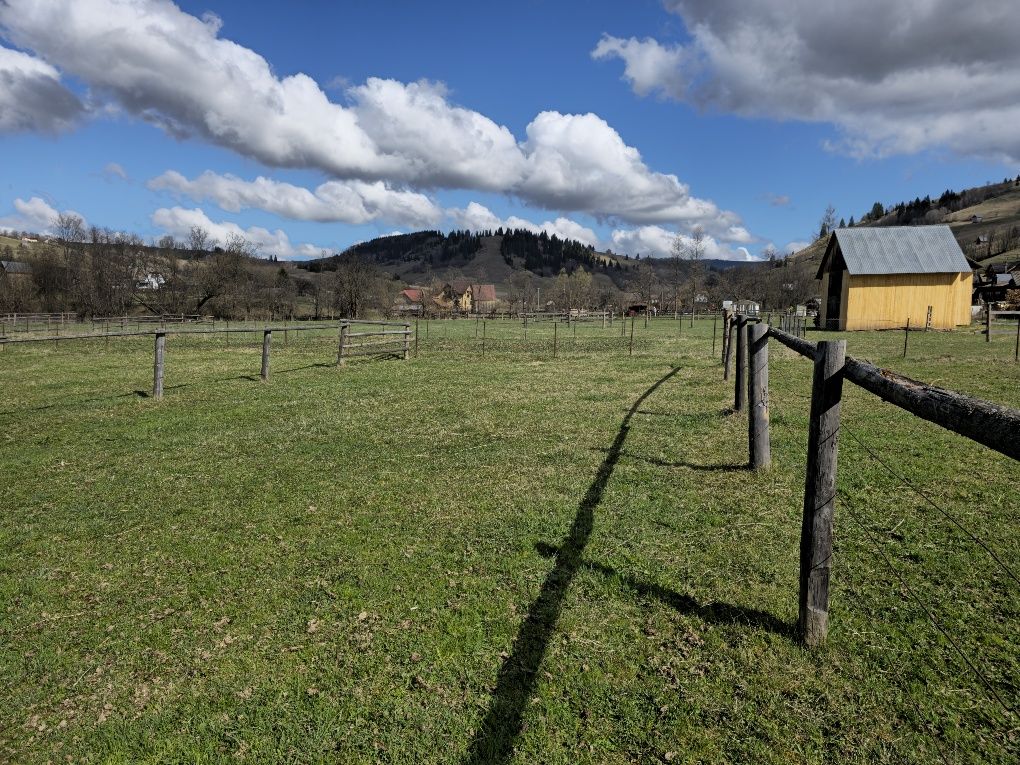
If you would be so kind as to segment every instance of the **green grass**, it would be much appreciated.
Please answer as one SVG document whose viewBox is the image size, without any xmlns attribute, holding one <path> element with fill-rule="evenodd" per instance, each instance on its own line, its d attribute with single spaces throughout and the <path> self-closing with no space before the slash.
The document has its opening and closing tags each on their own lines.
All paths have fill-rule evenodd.
<svg viewBox="0 0 1020 765">
<path fill-rule="evenodd" d="M 633 357 L 618 324 L 558 331 L 558 359 L 552 359 L 552 326 L 489 322 L 484 359 L 473 321 L 431 322 L 413 361 L 357 361 L 335 370 L 335 332 L 274 337 L 272 381 L 257 382 L 261 337 L 168 339 L 165 400 L 139 395 L 151 388 L 151 341 L 132 339 L 10 346 L 0 353 L 0 550 L 0 758 L 16 762 L 157 762 L 872 763 L 1015 762 L 1020 752 L 1016 716 L 1007 716 L 890 572 L 876 543 L 1004 698 L 1015 707 L 1020 671 L 1018 587 L 986 553 L 846 437 L 842 440 L 829 642 L 821 650 L 805 650 L 793 634 L 811 364 L 772 343 L 772 471 L 748 473 L 746 419 L 729 413 L 733 393 L 711 353 L 711 322 L 691 328 L 660 319 L 647 330 L 637 321 Z M 1013 462 L 847 386 L 843 423 L 1017 568 L 1019 467 Z M 903 333 L 848 334 L 849 352 L 911 376 L 1020 407 L 1020 366 L 1012 362 L 1012 339 L 961 332 L 913 334 L 908 359 L 901 359 Z"/>
</svg>

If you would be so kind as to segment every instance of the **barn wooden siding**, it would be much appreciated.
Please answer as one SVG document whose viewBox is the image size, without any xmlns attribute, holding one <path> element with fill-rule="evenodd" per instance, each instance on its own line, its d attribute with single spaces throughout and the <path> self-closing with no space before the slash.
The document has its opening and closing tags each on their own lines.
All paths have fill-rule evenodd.
<svg viewBox="0 0 1020 765">
<path fill-rule="evenodd" d="M 968 273 L 900 274 L 850 276 L 844 271 L 842 305 L 843 313 L 840 317 L 840 330 L 886 329 L 905 326 L 909 318 L 911 326 L 922 328 L 925 324 L 928 307 L 932 307 L 931 327 L 945 329 L 968 325 L 971 321 L 971 302 L 973 275 Z M 828 277 L 825 273 L 822 282 L 822 294 L 826 294 Z M 824 300 L 821 309 L 823 326 L 826 319 Z"/>
</svg>

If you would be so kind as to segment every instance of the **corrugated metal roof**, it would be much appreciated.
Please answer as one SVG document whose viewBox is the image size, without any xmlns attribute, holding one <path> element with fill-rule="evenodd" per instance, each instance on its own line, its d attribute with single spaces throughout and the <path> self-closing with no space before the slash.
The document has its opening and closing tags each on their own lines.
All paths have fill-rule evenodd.
<svg viewBox="0 0 1020 765">
<path fill-rule="evenodd" d="M 850 275 L 908 274 L 917 273 L 959 273 L 972 271 L 950 228 L 945 225 L 928 226 L 840 228 L 833 232 Z"/>
<path fill-rule="evenodd" d="M 15 261 L 0 261 L 0 269 L 10 273 L 28 274 L 32 273 L 31 265 L 27 263 Z"/>
</svg>

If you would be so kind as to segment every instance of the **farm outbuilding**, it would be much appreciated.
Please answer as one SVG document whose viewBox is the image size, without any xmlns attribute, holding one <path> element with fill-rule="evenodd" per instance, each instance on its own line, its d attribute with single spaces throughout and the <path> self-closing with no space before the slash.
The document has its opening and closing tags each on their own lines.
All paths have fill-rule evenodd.
<svg viewBox="0 0 1020 765">
<path fill-rule="evenodd" d="M 818 322 L 822 328 L 837 330 L 885 329 L 905 326 L 909 322 L 916 327 L 925 325 L 931 307 L 931 328 L 948 328 L 969 324 L 973 274 L 949 226 L 933 226 L 886 227 L 837 229 L 831 235 L 817 276 L 821 281 L 822 297 Z"/>
</svg>

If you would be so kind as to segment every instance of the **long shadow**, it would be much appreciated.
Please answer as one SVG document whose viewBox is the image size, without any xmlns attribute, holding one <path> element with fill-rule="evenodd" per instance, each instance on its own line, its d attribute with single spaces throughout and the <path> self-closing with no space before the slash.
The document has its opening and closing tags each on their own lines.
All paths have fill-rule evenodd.
<svg viewBox="0 0 1020 765">
<path fill-rule="evenodd" d="M 580 563 L 583 568 L 597 572 L 609 578 L 615 578 L 627 588 L 644 597 L 653 598 L 683 614 L 695 616 L 706 622 L 721 625 L 744 625 L 768 631 L 783 637 L 795 637 L 795 625 L 784 622 L 768 612 L 720 602 L 700 604 L 691 596 L 680 593 L 652 582 L 643 581 L 609 566 L 588 560 L 584 560 Z M 542 556 L 551 557 L 557 553 L 557 549 L 544 543 L 538 543 L 535 548 Z"/>
<path fill-rule="evenodd" d="M 334 368 L 336 367 L 335 363 L 314 363 L 306 365 L 292 368 L 273 370 L 272 374 L 276 375 L 283 374 L 316 368 Z"/>
<path fill-rule="evenodd" d="M 581 502 L 568 533 L 555 553 L 555 564 L 544 581 L 539 594 L 531 605 L 515 640 L 510 655 L 503 662 L 488 710 L 471 743 L 463 762 L 467 765 L 505 763 L 512 753 L 514 743 L 521 731 L 524 712 L 534 691 L 537 675 L 557 623 L 567 591 L 583 562 L 582 554 L 591 536 L 595 510 L 602 500 L 607 484 L 613 473 L 629 431 L 631 420 L 644 401 L 681 369 L 675 366 L 670 372 L 658 380 L 636 400 L 622 421 L 614 441 Z"/>
<path fill-rule="evenodd" d="M 30 412 L 34 412 L 75 407 L 82 404 L 106 401 L 113 401 L 120 398 L 125 398 L 139 395 L 140 391 L 135 390 L 128 393 L 116 394 L 108 396 L 93 397 L 66 401 L 42 405 L 35 407 L 29 407 L 21 409 L 0 411 L 0 416 L 10 416 Z"/>
<path fill-rule="evenodd" d="M 718 464 L 711 464 L 695 463 L 683 461 L 671 462 L 652 457 L 647 457 L 624 451 L 619 455 L 638 461 L 646 462 L 659 467 L 674 468 L 686 468 L 697 471 L 718 472 L 734 472 L 751 470 L 749 463 L 739 464 L 726 463 Z M 603 448 L 598 448 L 593 451 L 608 452 Z"/>
</svg>

